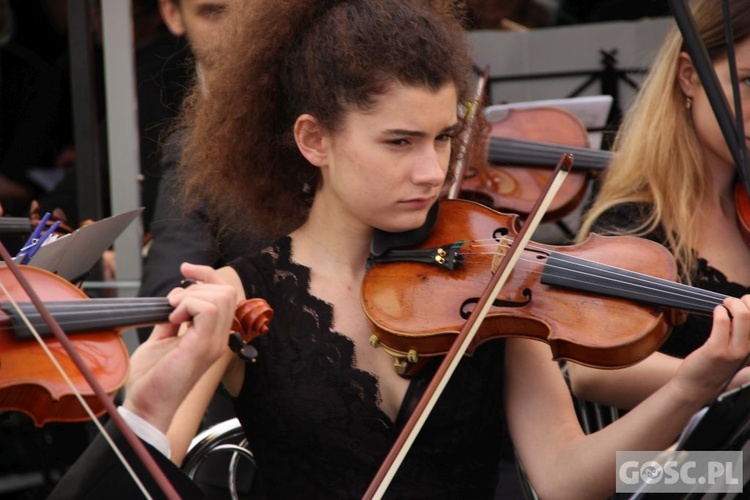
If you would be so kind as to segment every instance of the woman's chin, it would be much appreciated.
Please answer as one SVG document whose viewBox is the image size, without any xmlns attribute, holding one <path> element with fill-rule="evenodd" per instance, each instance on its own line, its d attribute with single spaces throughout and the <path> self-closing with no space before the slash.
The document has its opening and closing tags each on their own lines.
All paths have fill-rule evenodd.
<svg viewBox="0 0 750 500">
<path fill-rule="evenodd" d="M 427 212 L 419 214 L 411 214 L 408 216 L 394 218 L 384 221 L 380 224 L 374 225 L 375 228 L 384 231 L 394 233 L 402 233 L 418 229 L 425 225 L 427 217 Z"/>
</svg>

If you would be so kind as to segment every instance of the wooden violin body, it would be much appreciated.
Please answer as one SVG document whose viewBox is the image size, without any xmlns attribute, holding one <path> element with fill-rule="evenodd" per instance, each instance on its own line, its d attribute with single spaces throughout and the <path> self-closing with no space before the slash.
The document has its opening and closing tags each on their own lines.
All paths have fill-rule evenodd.
<svg viewBox="0 0 750 500">
<path fill-rule="evenodd" d="M 460 198 L 479 202 L 498 211 L 527 215 L 542 192 L 552 174 L 552 170 L 564 152 L 572 153 L 574 157 L 574 172 L 569 175 L 545 214 L 545 221 L 559 220 L 574 210 L 584 198 L 589 181 L 596 172 L 606 168 L 610 157 L 610 152 L 590 149 L 587 129 L 574 114 L 562 109 L 551 107 L 509 110 L 504 118 L 489 123 L 486 158 L 473 158 L 467 166 L 461 185 Z"/>
<path fill-rule="evenodd" d="M 33 418 L 39 427 L 46 420 L 84 421 L 90 418 L 67 384 L 35 339 L 17 340 L 9 314 L 4 309 L 0 314 L 0 408 L 24 412 Z M 127 348 L 115 329 L 82 334 L 75 335 L 74 345 L 110 395 L 114 395 L 123 385 L 128 375 L 129 360 Z M 46 301 L 83 300 L 87 298 L 82 291 L 54 275 L 38 268 L 24 267 L 24 273 L 36 290 L 41 290 L 40 297 Z M 96 414 L 100 414 L 104 409 L 60 343 L 53 339 L 47 339 L 47 346 L 76 386 L 80 388 L 85 400 Z M 14 300 L 20 303 L 28 302 L 28 297 L 11 275 L 8 268 L 0 267 L 0 278 Z M 7 303 L 8 297 L 0 293 L 0 302 Z M 37 420 L 41 414 L 44 418 Z"/>
<path fill-rule="evenodd" d="M 745 243 L 750 246 L 750 198 L 744 186 L 741 182 L 736 182 L 735 187 L 735 208 L 739 229 Z"/>
<path fill-rule="evenodd" d="M 530 243 L 495 301 L 469 349 L 469 353 L 480 344 L 494 338 L 517 336 L 540 340 L 549 344 L 556 359 L 566 359 L 592 366 L 607 368 L 623 367 L 638 362 L 656 350 L 666 338 L 672 324 L 679 321 L 679 316 L 662 307 L 598 292 L 594 293 L 545 284 L 544 276 L 557 266 L 552 260 L 581 259 L 588 264 L 611 266 L 618 270 L 629 270 L 661 280 L 661 286 L 678 285 L 676 265 L 670 253 L 661 245 L 636 237 L 604 237 L 594 235 L 582 244 L 562 247 Z M 416 247 L 404 251 L 404 259 L 399 261 L 394 254 L 385 262 L 372 262 L 363 282 L 362 303 L 371 325 L 373 345 L 379 345 L 414 366 L 426 358 L 446 354 L 477 301 L 511 240 L 517 235 L 518 216 L 498 213 L 479 204 L 463 200 L 441 201 L 440 215 L 430 236 Z M 597 284 L 597 291 L 627 286 L 616 278 L 613 283 Z M 584 280 L 590 271 L 583 269 Z M 430 263 L 434 259 L 447 261 Z"/>
<path fill-rule="evenodd" d="M 0 280 L 8 293 L 0 292 L 0 410 L 20 411 L 29 415 L 38 427 L 49 421 L 77 422 L 91 419 L 74 392 L 47 355 L 26 324 L 27 319 L 43 338 L 45 344 L 94 414 L 99 415 L 106 410 L 60 342 L 51 335 L 50 329 L 30 303 L 28 297 L 8 267 L 0 266 Z M 129 371 L 129 353 L 119 333 L 121 329 L 167 322 L 172 308 L 166 298 L 89 299 L 80 289 L 56 275 L 32 266 L 19 266 L 26 278 L 69 337 L 72 344 L 108 395 L 112 396 L 125 384 Z M 263 299 L 251 299 L 238 304 L 232 328 L 243 338 L 240 342 L 248 342 L 256 336 L 266 334 L 273 312 Z M 12 302 L 16 302 L 24 314 L 19 314 Z"/>
</svg>

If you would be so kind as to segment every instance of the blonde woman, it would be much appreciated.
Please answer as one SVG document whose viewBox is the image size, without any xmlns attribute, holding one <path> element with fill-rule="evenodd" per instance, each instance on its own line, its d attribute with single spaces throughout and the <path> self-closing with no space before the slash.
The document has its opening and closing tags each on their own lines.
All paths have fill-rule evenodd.
<svg viewBox="0 0 750 500">
<path fill-rule="evenodd" d="M 746 294 L 750 285 L 750 249 L 743 239 L 735 214 L 734 188 L 738 178 L 735 166 L 693 62 L 687 52 L 680 31 L 674 26 L 656 57 L 649 75 L 624 121 L 614 146 L 614 158 L 603 180 L 597 199 L 584 218 L 579 235 L 581 241 L 592 232 L 603 234 L 632 234 L 649 238 L 665 245 L 674 255 L 684 281 L 695 286 L 734 296 Z M 688 315 L 686 322 L 675 328 L 659 352 L 632 368 L 605 372 L 571 365 L 570 374 L 574 392 L 581 398 L 629 409 L 660 387 L 672 376 L 683 358 L 703 344 L 711 332 L 712 320 L 709 316 Z M 691 5 L 698 30 L 728 101 L 733 102 L 721 7 L 713 0 L 699 0 Z M 750 121 L 750 1 L 732 0 L 730 6 L 740 90 L 746 132 Z M 750 378 L 746 369 L 733 380 L 734 387 Z"/>
</svg>

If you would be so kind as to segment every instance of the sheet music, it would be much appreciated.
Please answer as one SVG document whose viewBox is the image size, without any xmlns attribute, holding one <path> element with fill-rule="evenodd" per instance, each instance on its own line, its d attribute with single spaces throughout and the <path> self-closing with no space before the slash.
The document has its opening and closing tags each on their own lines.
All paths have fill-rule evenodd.
<svg viewBox="0 0 750 500">
<path fill-rule="evenodd" d="M 70 281 L 78 279 L 86 274 L 101 257 L 103 252 L 113 244 L 115 240 L 142 212 L 144 208 L 138 208 L 96 222 L 78 229 L 72 233 L 58 238 L 48 244 L 43 245 L 33 256 L 28 264 L 54 273 Z"/>
<path fill-rule="evenodd" d="M 503 118 L 509 109 L 521 109 L 547 106 L 565 109 L 578 117 L 589 132 L 589 140 L 591 147 L 597 149 L 601 149 L 602 134 L 601 130 L 606 124 L 613 101 L 613 97 L 609 95 L 601 95 L 597 96 L 586 96 L 570 98 L 531 101 L 494 105 L 485 107 L 485 118 L 489 121 L 496 121 Z"/>
</svg>

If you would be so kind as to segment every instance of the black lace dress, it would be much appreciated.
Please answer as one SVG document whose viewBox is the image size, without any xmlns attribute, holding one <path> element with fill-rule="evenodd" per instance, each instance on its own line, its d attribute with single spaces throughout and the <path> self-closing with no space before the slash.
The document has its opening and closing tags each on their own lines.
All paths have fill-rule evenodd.
<svg viewBox="0 0 750 500">
<path fill-rule="evenodd" d="M 702 345 L 707 339 L 710 334 L 712 323 L 712 316 L 689 314 L 684 324 L 675 327 L 665 342 L 659 350 L 670 355 L 683 358 Z M 638 227 L 648 213 L 651 205 L 628 203 L 615 206 L 606 211 L 600 216 L 592 227 L 592 232 L 604 235 L 611 234 L 621 234 L 626 229 Z M 749 293 L 749 289 L 740 284 L 728 281 L 724 274 L 711 266 L 705 259 L 699 258 L 697 271 L 692 279 L 692 286 L 736 297 Z M 659 229 L 643 236 L 668 247 L 663 229 Z"/>
<path fill-rule="evenodd" d="M 257 362 L 248 364 L 242 391 L 235 400 L 235 408 L 257 460 L 260 479 L 268 498 L 361 498 L 437 367 L 438 360 L 423 370 L 411 382 L 395 423 L 378 406 L 378 380 L 369 373 L 355 368 L 354 342 L 333 330 L 332 307 L 309 293 L 309 269 L 291 261 L 291 238 L 284 237 L 256 257 L 238 259 L 231 264 L 242 278 L 247 296 L 266 298 L 275 313 L 269 333 L 253 342 L 259 353 Z M 388 498 L 494 498 L 504 433 L 502 394 L 504 342 L 491 341 L 478 348 L 473 356 L 463 359 L 400 468 L 387 493 Z"/>
</svg>

